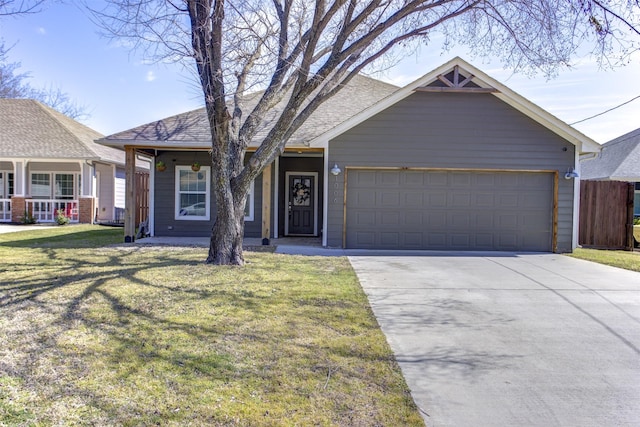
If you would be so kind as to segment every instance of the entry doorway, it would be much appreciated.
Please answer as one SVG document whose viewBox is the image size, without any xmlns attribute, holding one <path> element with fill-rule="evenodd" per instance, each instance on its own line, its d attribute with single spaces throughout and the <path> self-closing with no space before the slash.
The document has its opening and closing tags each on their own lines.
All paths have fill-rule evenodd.
<svg viewBox="0 0 640 427">
<path fill-rule="evenodd" d="M 285 228 L 285 236 L 317 236 L 318 232 L 318 172 L 286 172 L 285 177 L 287 187 L 286 192 L 285 207 L 286 211 Z"/>
</svg>

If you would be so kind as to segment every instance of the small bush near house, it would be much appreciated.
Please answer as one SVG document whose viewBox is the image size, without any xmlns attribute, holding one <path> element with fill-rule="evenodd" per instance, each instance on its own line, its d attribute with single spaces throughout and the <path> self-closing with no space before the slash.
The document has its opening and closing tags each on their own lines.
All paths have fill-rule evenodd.
<svg viewBox="0 0 640 427">
<path fill-rule="evenodd" d="M 56 223 L 59 225 L 65 225 L 69 224 L 70 220 L 70 218 L 66 216 L 63 210 L 59 209 L 56 214 Z"/>
<path fill-rule="evenodd" d="M 33 224 L 37 223 L 37 221 L 35 217 L 33 217 L 31 213 L 26 210 L 25 209 L 24 215 L 20 218 L 20 222 L 23 224 Z"/>
<path fill-rule="evenodd" d="M 640 225 L 640 217 L 635 217 L 633 221 L 633 224 L 636 226 Z"/>
</svg>

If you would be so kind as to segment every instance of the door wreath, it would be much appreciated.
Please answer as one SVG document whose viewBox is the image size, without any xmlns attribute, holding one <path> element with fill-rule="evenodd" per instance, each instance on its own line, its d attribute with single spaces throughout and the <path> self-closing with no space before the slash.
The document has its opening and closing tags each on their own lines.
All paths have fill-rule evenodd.
<svg viewBox="0 0 640 427">
<path fill-rule="evenodd" d="M 310 189 L 308 185 L 307 185 L 301 181 L 295 183 L 293 187 L 293 204 L 296 206 L 304 206 L 309 204 L 310 193 Z"/>
</svg>

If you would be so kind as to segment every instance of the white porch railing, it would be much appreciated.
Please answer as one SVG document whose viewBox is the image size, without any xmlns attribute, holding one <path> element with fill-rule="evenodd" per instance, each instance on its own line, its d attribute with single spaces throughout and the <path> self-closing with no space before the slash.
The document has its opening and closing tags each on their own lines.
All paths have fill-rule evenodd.
<svg viewBox="0 0 640 427">
<path fill-rule="evenodd" d="M 11 206 L 10 199 L 0 199 L 0 222 L 10 222 L 12 218 L 11 217 Z"/>
<path fill-rule="evenodd" d="M 78 213 L 78 200 L 54 200 L 33 199 L 31 200 L 26 200 L 28 210 L 37 222 L 55 222 L 58 210 L 62 210 L 66 216 L 70 219 L 70 222 L 78 222 L 79 218 Z"/>
</svg>

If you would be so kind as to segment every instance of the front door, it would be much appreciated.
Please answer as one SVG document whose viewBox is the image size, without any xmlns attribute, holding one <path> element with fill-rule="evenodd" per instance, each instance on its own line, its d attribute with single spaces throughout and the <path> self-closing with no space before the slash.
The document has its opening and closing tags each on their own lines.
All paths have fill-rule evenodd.
<svg viewBox="0 0 640 427">
<path fill-rule="evenodd" d="M 316 212 L 317 198 L 317 173 L 309 173 L 287 172 L 287 179 L 288 189 L 287 194 L 286 207 L 288 216 L 285 233 L 287 235 L 317 235 L 317 216 Z"/>
</svg>

